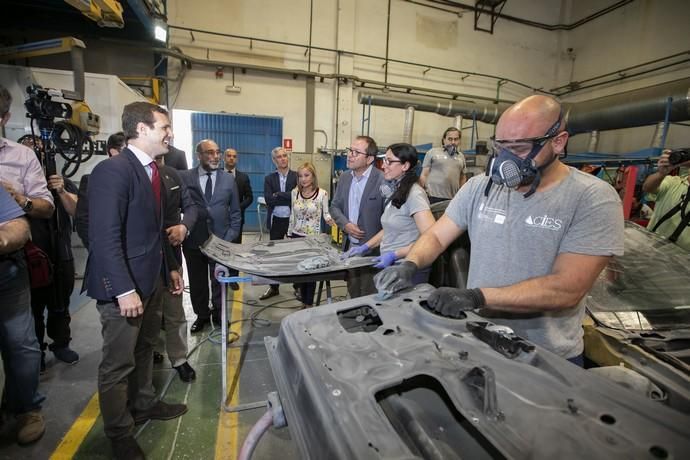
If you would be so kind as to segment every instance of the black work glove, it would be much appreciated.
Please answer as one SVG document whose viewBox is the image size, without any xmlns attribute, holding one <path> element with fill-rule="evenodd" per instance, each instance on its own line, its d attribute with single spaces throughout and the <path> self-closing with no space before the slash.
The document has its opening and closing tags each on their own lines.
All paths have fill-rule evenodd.
<svg viewBox="0 0 690 460">
<path fill-rule="evenodd" d="M 486 302 L 483 294 L 479 288 L 471 289 L 463 289 L 448 287 L 441 287 L 432 292 L 427 301 L 430 308 L 443 316 L 455 318 L 461 317 L 463 311 L 471 310 L 485 306 Z"/>
<path fill-rule="evenodd" d="M 409 288 L 413 286 L 412 279 L 417 271 L 417 264 L 406 260 L 399 264 L 393 265 L 386 268 L 374 276 L 374 283 L 379 294 L 383 297 L 388 297 L 397 292 Z"/>
</svg>

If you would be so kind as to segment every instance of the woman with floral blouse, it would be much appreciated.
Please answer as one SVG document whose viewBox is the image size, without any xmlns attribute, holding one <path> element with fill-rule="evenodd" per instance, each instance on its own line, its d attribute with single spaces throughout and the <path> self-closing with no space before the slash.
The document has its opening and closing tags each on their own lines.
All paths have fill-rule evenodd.
<svg viewBox="0 0 690 460">
<path fill-rule="evenodd" d="M 297 169 L 298 177 L 298 186 L 292 190 L 292 204 L 287 235 L 291 238 L 319 235 L 322 231 L 322 219 L 329 225 L 335 225 L 328 211 L 328 193 L 319 187 L 315 168 L 312 163 L 306 162 Z M 315 282 L 299 284 L 300 295 L 304 308 L 312 307 L 316 284 Z"/>
</svg>

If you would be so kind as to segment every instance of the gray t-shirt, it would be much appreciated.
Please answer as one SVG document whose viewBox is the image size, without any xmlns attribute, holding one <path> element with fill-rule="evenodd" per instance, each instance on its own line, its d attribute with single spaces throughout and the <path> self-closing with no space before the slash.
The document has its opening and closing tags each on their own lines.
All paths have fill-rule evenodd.
<svg viewBox="0 0 690 460">
<path fill-rule="evenodd" d="M 447 216 L 460 227 L 468 230 L 472 246 L 467 288 L 484 287 L 502 287 L 518 283 L 527 279 L 548 275 L 557 256 L 563 252 L 590 255 L 622 255 L 624 238 L 622 208 L 619 196 L 609 184 L 595 177 L 571 168 L 570 175 L 555 187 L 545 192 L 538 192 L 526 199 L 522 193 L 503 186 L 492 185 L 488 198 L 483 194 L 489 178 L 483 175 L 471 178 L 451 202 L 446 211 Z M 508 326 L 518 334 L 565 358 L 577 356 L 583 352 L 582 327 L 584 308 L 582 300 L 577 307 L 565 310 L 517 314 L 485 309 L 481 312 L 495 323 Z"/>
<path fill-rule="evenodd" d="M 413 215 L 421 211 L 430 209 L 429 200 L 424 190 L 418 184 L 414 184 L 410 190 L 407 200 L 399 209 L 388 202 L 381 218 L 381 222 L 383 229 L 383 237 L 380 247 L 381 253 L 393 251 L 411 244 L 419 238 L 420 233 L 414 220 Z"/>
<path fill-rule="evenodd" d="M 436 147 L 429 150 L 425 155 L 422 166 L 424 168 L 430 168 L 426 184 L 426 189 L 429 196 L 450 199 L 454 197 L 460 187 L 459 181 L 465 170 L 465 159 L 462 153 L 458 151 L 455 155 L 449 155 L 443 147 Z"/>
</svg>

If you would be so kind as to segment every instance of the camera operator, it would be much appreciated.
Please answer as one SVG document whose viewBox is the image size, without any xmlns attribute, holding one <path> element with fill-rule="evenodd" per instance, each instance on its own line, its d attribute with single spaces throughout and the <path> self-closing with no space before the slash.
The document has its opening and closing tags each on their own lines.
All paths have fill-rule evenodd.
<svg viewBox="0 0 690 460">
<path fill-rule="evenodd" d="M 36 334 L 42 351 L 40 372 L 45 372 L 45 349 L 49 348 L 57 359 L 68 364 L 75 364 L 79 359 L 79 355 L 68 346 L 71 339 L 69 304 L 75 281 L 75 265 L 71 246 L 72 220 L 76 212 L 77 200 L 77 188 L 73 182 L 57 174 L 52 174 L 47 177 L 47 186 L 55 198 L 55 212 L 51 219 L 29 219 L 33 243 L 41 249 L 49 258 L 53 268 L 53 275 L 49 284 L 39 287 L 33 286 L 31 292 L 31 302 Z M 19 139 L 20 143 L 34 150 L 47 171 L 56 169 L 49 167 L 49 162 L 54 161 L 49 157 L 52 152 L 46 153 L 46 146 L 39 137 L 27 134 Z M 46 330 L 53 343 L 48 347 L 44 341 Z"/>
<path fill-rule="evenodd" d="M 671 150 L 664 150 L 657 164 L 657 171 L 646 178 L 643 185 L 643 192 L 648 193 L 656 193 L 656 203 L 652 217 L 648 225 L 649 229 L 667 238 L 685 249 L 690 251 L 690 231 L 688 227 L 690 223 L 690 197 L 687 173 L 681 176 L 668 175 L 677 168 L 690 166 L 690 158 L 687 158 L 687 152 L 680 151 L 681 155 L 676 155 L 681 163 L 674 163 L 670 160 Z M 682 154 L 685 153 L 685 159 Z"/>
<path fill-rule="evenodd" d="M 33 319 L 29 312 L 29 288 L 26 269 L 18 270 L 7 265 L 0 272 L 0 277 L 9 284 L 2 283 L 2 293 L 13 296 L 7 298 L 3 295 L 1 300 L 0 327 L 3 331 L 2 355 L 6 373 L 5 391 L 8 409 L 17 415 L 17 441 L 21 444 L 31 443 L 39 439 L 45 431 L 45 423 L 40 410 L 42 398 L 37 391 L 39 376 L 40 354 L 33 324 Z M 0 184 L 23 211 L 24 215 L 40 219 L 49 219 L 54 211 L 52 196 L 49 191 L 39 163 L 33 151 L 26 147 L 0 136 Z M 0 129 L 6 125 L 10 117 L 11 96 L 6 88 L 0 85 Z M 15 266 L 25 266 L 23 251 L 16 251 Z"/>
</svg>

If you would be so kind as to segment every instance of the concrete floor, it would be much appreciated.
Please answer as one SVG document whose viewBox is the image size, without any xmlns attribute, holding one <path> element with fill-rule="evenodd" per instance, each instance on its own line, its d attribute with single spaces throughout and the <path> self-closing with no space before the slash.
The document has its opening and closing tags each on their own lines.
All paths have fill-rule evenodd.
<svg viewBox="0 0 690 460">
<path fill-rule="evenodd" d="M 30 458 L 35 459 L 111 459 L 109 442 L 103 433 L 96 394 L 96 374 L 101 355 L 100 323 L 94 300 L 78 293 L 81 287 L 79 279 L 71 302 L 73 347 L 80 355 L 80 361 L 72 366 L 56 361 L 51 353 L 47 353 L 47 371 L 41 378 L 39 390 L 46 398 L 43 408 L 47 429 L 42 439 L 31 446 L 21 447 L 13 442 L 13 421 L 7 420 L 0 432 L 0 459 Z M 197 379 L 188 385 L 181 381 L 166 359 L 154 368 L 154 384 L 159 394 L 167 386 L 162 399 L 171 402 L 186 402 L 189 412 L 176 420 L 151 422 L 139 428 L 137 439 L 149 459 L 235 459 L 247 433 L 264 412 L 263 408 L 231 413 L 221 410 L 221 348 L 219 342 L 219 329 L 213 332 L 207 327 L 202 333 L 189 335 L 190 363 L 197 373 Z M 231 329 L 239 334 L 239 340 L 229 346 L 227 359 L 228 393 L 227 404 L 234 405 L 264 401 L 268 392 L 276 390 L 263 342 L 264 336 L 277 336 L 281 319 L 299 307 L 299 302 L 293 298 L 291 284 L 281 287 L 281 295 L 263 303 L 257 300 L 267 287 L 244 285 L 234 295 L 228 311 L 233 324 Z M 263 437 L 254 454 L 255 459 L 280 458 L 286 460 L 301 458 L 292 440 L 288 428 L 272 429 Z M 74 246 L 77 273 L 83 273 L 86 252 L 82 247 Z M 190 325 L 195 318 L 187 293 L 184 293 L 184 307 Z M 333 282 L 333 296 L 346 296 L 345 282 Z M 245 234 L 245 241 L 257 240 L 259 234 Z M 257 314 L 259 321 L 250 319 Z"/>
</svg>

